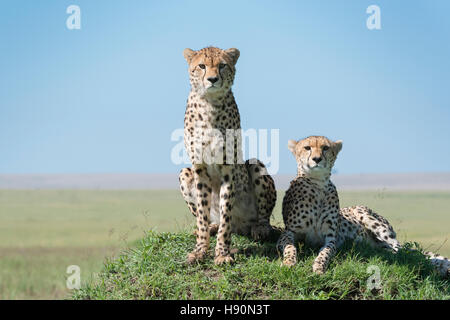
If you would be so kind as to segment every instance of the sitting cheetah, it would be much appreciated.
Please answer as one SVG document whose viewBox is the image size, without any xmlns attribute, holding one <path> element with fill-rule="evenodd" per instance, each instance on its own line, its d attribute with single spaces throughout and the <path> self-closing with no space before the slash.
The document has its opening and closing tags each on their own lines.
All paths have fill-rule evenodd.
<svg viewBox="0 0 450 320">
<path fill-rule="evenodd" d="M 252 236 L 256 239 L 265 238 L 271 230 L 270 217 L 276 201 L 276 192 L 273 180 L 262 163 L 254 159 L 244 162 L 241 147 L 241 138 L 240 115 L 231 89 L 235 74 L 235 65 L 240 54 L 236 48 L 223 50 L 211 46 L 197 51 L 185 48 L 184 56 L 189 65 L 191 91 L 188 98 L 184 122 L 184 138 L 185 146 L 192 163 L 192 168 L 185 168 L 181 170 L 179 177 L 181 192 L 191 212 L 197 219 L 196 246 L 193 252 L 188 255 L 188 264 L 205 257 L 209 244 L 210 233 L 218 232 L 217 243 L 215 250 L 215 263 L 220 264 L 234 261 L 230 255 L 231 232 Z"/>
<path fill-rule="evenodd" d="M 313 264 L 313 271 L 319 274 L 324 273 L 336 250 L 348 239 L 355 241 L 366 241 L 373 245 L 392 250 L 396 252 L 401 247 L 396 238 L 396 234 L 387 220 L 370 209 L 364 206 L 349 207 L 340 209 L 338 194 L 335 186 L 330 180 L 331 170 L 338 154 L 342 147 L 342 141 L 333 142 L 325 137 L 317 136 L 312 136 L 299 141 L 289 140 L 288 147 L 297 160 L 297 177 L 292 181 L 285 195 L 282 206 L 282 212 L 285 225 L 285 229 L 278 241 L 277 245 L 279 252 L 283 254 L 283 264 L 289 266 L 295 265 L 297 252 L 295 245 L 295 237 L 313 246 L 322 246 Z M 450 264 L 447 258 L 426 251 L 425 253 L 443 276 L 448 276 Z"/>
</svg>

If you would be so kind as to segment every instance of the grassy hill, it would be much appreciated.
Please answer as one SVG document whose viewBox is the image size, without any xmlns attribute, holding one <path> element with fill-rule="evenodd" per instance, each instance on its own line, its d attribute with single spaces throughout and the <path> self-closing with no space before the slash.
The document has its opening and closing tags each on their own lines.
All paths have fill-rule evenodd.
<svg viewBox="0 0 450 320">
<path fill-rule="evenodd" d="M 420 252 L 403 250 L 395 255 L 386 251 L 374 249 L 364 245 L 346 245 L 333 260 L 326 275 L 316 276 L 312 271 L 312 263 L 318 251 L 304 247 L 299 255 L 299 264 L 292 268 L 281 267 L 281 261 L 275 248 L 276 234 L 270 242 L 262 244 L 241 236 L 233 235 L 233 247 L 237 249 L 234 265 L 216 266 L 213 261 L 214 236 L 211 243 L 210 256 L 204 261 L 190 266 L 185 263 L 186 254 L 193 248 L 195 241 L 194 235 L 186 232 L 176 233 L 165 233 L 149 232 L 137 247 L 129 249 L 117 258 L 107 261 L 96 279 L 86 284 L 72 295 L 74 299 L 450 299 L 450 282 L 440 278 L 429 263 Z M 379 289 L 369 289 L 367 282 L 372 273 L 367 271 L 369 266 L 379 267 L 381 283 Z"/>
</svg>

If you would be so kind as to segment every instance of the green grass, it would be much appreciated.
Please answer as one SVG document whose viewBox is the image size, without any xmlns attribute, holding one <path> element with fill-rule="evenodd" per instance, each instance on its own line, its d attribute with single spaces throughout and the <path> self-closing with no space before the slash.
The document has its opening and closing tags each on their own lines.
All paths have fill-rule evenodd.
<svg viewBox="0 0 450 320">
<path fill-rule="evenodd" d="M 89 281 L 101 268 L 106 257 L 117 255 L 122 250 L 133 245 L 144 236 L 145 230 L 175 231 L 183 229 L 192 221 L 185 211 L 185 206 L 177 191 L 115 191 L 61 190 L 36 190 L 24 191 L 0 190 L 0 299 L 59 299 L 67 297 L 70 293 L 66 286 L 66 270 L 69 265 L 78 265 L 81 269 L 81 281 Z"/>
<path fill-rule="evenodd" d="M 118 256 L 121 251 L 135 247 L 144 236 L 146 231 L 181 233 L 192 228 L 194 220 L 177 190 L 130 191 L 72 190 L 32 190 L 26 191 L 0 190 L 0 299 L 59 299 L 69 297 L 71 293 L 65 286 L 67 265 L 78 265 L 81 269 L 81 278 L 83 283 L 90 283 L 102 269 L 106 258 Z M 366 204 L 387 218 L 394 225 L 401 241 L 418 241 L 424 248 L 450 256 L 450 243 L 445 241 L 449 235 L 450 216 L 448 210 L 450 206 L 450 192 L 388 192 L 382 190 L 378 192 L 340 192 L 341 205 Z M 281 212 L 281 202 L 283 193 L 279 192 L 272 224 L 282 225 Z M 185 245 L 192 249 L 194 242 L 190 239 Z"/>
<path fill-rule="evenodd" d="M 275 242 L 258 243 L 241 236 L 233 236 L 233 246 L 239 250 L 235 255 L 235 265 L 217 266 L 213 263 L 211 248 L 207 260 L 188 266 L 184 260 L 196 241 L 191 233 L 162 233 L 150 232 L 137 247 L 130 249 L 116 259 L 108 261 L 97 279 L 75 292 L 73 299 L 450 299 L 450 289 L 448 280 L 442 280 L 422 254 L 418 251 L 402 251 L 396 255 L 362 245 L 355 246 L 347 245 L 333 260 L 327 272 L 320 277 L 312 272 L 312 263 L 318 252 L 305 247 L 299 257 L 299 264 L 292 268 L 282 267 L 275 246 Z M 367 288 L 368 279 L 371 274 L 366 271 L 369 266 L 378 266 L 381 282 L 378 289 Z"/>
</svg>

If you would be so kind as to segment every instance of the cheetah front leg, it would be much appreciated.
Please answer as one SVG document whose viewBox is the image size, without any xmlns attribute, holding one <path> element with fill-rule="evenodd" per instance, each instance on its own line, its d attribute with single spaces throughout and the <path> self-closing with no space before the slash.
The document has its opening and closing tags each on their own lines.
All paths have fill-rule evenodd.
<svg viewBox="0 0 450 320">
<path fill-rule="evenodd" d="M 191 213 L 196 217 L 197 215 L 197 201 L 196 197 L 197 193 L 195 189 L 195 183 L 194 174 L 191 168 L 183 168 L 180 172 L 179 176 L 180 190 L 183 197 Z"/>
<path fill-rule="evenodd" d="M 180 190 L 183 197 L 190 211 L 194 217 L 197 217 L 197 192 L 195 182 L 194 174 L 192 168 L 183 168 L 180 172 L 179 176 Z M 210 221 L 208 229 L 211 236 L 215 235 L 218 230 L 218 225 Z M 193 235 L 197 235 L 197 230 L 195 230 Z"/>
<path fill-rule="evenodd" d="M 289 230 L 285 230 L 281 235 L 277 243 L 277 248 L 279 253 L 283 255 L 283 260 L 282 264 L 286 266 L 294 266 L 297 262 L 297 250 L 295 246 L 295 233 Z"/>
<path fill-rule="evenodd" d="M 336 251 L 336 238 L 334 237 L 326 237 L 325 241 L 325 245 L 320 249 L 320 251 L 313 264 L 313 271 L 317 274 L 324 274 L 330 262 Z"/>
<path fill-rule="evenodd" d="M 313 266 L 313 271 L 317 274 L 324 274 L 331 260 L 334 256 L 336 252 L 337 237 L 337 233 L 339 229 L 339 205 L 338 198 L 332 194 L 325 202 L 327 204 L 323 211 L 323 216 L 324 218 L 321 224 L 321 234 L 323 234 L 325 238 L 324 245 L 320 250 L 318 255 L 314 261 Z"/>
<path fill-rule="evenodd" d="M 235 199 L 235 184 L 234 177 L 231 166 L 224 165 L 222 168 L 222 174 L 220 190 L 220 198 L 219 202 L 220 218 L 217 240 L 215 251 L 215 258 L 214 262 L 219 265 L 225 263 L 230 263 L 234 261 L 230 254 L 231 236 L 231 222 L 232 216 L 231 214 Z"/>
<path fill-rule="evenodd" d="M 196 191 L 196 198 L 197 210 L 196 219 L 197 223 L 196 246 L 194 250 L 188 255 L 187 260 L 188 263 L 192 263 L 198 260 L 202 260 L 205 256 L 209 247 L 210 236 L 209 229 L 210 210 L 211 200 L 211 193 L 212 191 L 210 179 L 206 171 L 206 167 L 199 165 L 194 165 L 194 180 Z"/>
</svg>

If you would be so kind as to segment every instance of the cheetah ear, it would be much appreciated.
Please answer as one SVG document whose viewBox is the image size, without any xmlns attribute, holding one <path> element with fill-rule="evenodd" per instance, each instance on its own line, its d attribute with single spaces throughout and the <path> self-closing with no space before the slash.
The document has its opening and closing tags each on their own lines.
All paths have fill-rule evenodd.
<svg viewBox="0 0 450 320">
<path fill-rule="evenodd" d="M 235 65 L 240 55 L 240 51 L 238 49 L 234 48 L 231 48 L 224 51 L 229 55 L 232 60 L 233 65 Z"/>
<path fill-rule="evenodd" d="M 183 53 L 184 57 L 189 64 L 191 60 L 195 53 L 195 51 L 189 48 L 185 48 L 187 49 L 184 49 Z"/>
<path fill-rule="evenodd" d="M 342 148 L 343 144 L 343 141 L 341 140 L 336 141 L 334 143 L 334 147 L 336 154 L 340 152 Z"/>
<path fill-rule="evenodd" d="M 289 140 L 288 143 L 288 148 L 291 152 L 295 154 L 295 150 L 297 143 L 297 141 L 293 140 Z"/>
</svg>

